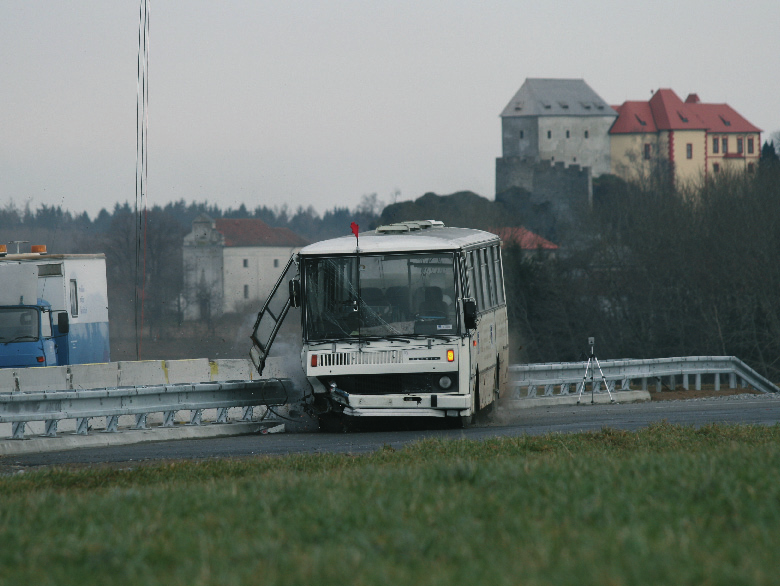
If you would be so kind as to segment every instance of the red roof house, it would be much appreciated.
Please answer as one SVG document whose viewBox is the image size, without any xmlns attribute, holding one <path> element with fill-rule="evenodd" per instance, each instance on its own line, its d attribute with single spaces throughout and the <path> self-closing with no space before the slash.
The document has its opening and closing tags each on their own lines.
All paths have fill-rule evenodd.
<svg viewBox="0 0 780 586">
<path fill-rule="evenodd" d="M 717 173 L 726 168 L 750 171 L 754 169 L 760 155 L 760 130 L 727 104 L 703 104 L 696 93 L 691 94 L 683 102 L 672 89 L 658 89 L 648 101 L 628 101 L 613 107 L 619 114 L 610 130 L 612 172 L 628 178 L 651 168 L 654 162 L 663 161 L 671 170 L 675 180 L 694 180 L 709 173 Z"/>
</svg>

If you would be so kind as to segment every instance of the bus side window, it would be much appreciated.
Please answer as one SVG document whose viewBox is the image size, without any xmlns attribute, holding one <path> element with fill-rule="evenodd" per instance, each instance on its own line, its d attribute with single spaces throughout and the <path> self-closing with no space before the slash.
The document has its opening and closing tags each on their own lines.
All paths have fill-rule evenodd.
<svg viewBox="0 0 780 586">
<path fill-rule="evenodd" d="M 78 303 L 78 294 L 77 281 L 73 279 L 70 282 L 70 312 L 72 317 L 77 317 L 79 312 Z"/>
<path fill-rule="evenodd" d="M 471 262 L 470 275 L 473 279 L 471 282 L 471 286 L 477 305 L 478 311 L 482 311 L 485 309 L 484 302 L 483 293 L 479 256 L 477 250 L 474 250 L 469 253 Z"/>
<path fill-rule="evenodd" d="M 487 269 L 487 265 L 485 257 L 486 251 L 485 248 L 478 250 L 479 266 L 480 279 L 482 283 L 483 306 L 482 307 L 483 310 L 488 309 L 491 307 L 489 275 Z"/>
<path fill-rule="evenodd" d="M 504 288 L 502 267 L 501 258 L 501 252 L 499 246 L 494 246 L 494 262 L 496 282 L 497 303 L 502 306 L 505 303 Z"/>
<path fill-rule="evenodd" d="M 495 281 L 495 268 L 493 262 L 493 247 L 489 247 L 485 249 L 486 261 L 486 270 L 489 298 L 490 306 L 494 308 L 497 304 Z"/>
</svg>

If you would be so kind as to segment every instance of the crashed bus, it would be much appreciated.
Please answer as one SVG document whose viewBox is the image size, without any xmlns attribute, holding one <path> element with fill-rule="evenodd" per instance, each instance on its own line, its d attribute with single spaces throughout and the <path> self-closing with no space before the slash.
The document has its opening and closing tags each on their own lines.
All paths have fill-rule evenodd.
<svg viewBox="0 0 780 586">
<path fill-rule="evenodd" d="M 363 417 L 441 417 L 458 426 L 470 422 L 476 413 L 490 406 L 507 387 L 508 329 L 500 241 L 495 234 L 479 230 L 449 227 L 438 221 L 415 221 L 382 226 L 370 232 L 342 237 L 310 244 L 293 256 L 258 316 L 252 335 L 251 359 L 261 374 L 273 340 L 290 308 L 300 307 L 302 332 L 301 364 L 311 387 L 310 407 L 323 424 Z"/>
</svg>

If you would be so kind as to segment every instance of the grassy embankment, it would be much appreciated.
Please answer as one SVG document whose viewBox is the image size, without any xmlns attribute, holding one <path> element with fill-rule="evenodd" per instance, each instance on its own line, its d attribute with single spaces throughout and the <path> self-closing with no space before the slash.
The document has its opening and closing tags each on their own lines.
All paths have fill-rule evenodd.
<svg viewBox="0 0 780 586">
<path fill-rule="evenodd" d="M 779 575 L 780 513 L 780 426 L 683 428 L 663 424 L 635 433 L 608 430 L 587 434 L 499 439 L 482 442 L 428 440 L 398 451 L 388 448 L 367 456 L 312 455 L 143 466 L 127 470 L 105 467 L 75 470 L 49 469 L 0 478 L 0 584 L 163 584 L 168 585 L 231 584 L 458 584 L 479 585 L 524 584 L 589 585 L 646 584 L 776 584 Z"/>
</svg>

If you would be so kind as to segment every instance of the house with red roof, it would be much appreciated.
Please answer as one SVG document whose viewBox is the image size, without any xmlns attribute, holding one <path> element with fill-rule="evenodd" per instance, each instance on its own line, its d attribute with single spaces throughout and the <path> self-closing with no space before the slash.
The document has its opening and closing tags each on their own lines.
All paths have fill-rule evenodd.
<svg viewBox="0 0 780 586">
<path fill-rule="evenodd" d="M 694 181 L 725 170 L 751 172 L 756 170 L 760 155 L 760 130 L 727 104 L 702 103 L 697 94 L 690 94 L 684 102 L 670 89 L 658 89 L 648 101 L 627 101 L 619 106 L 612 106 L 619 114 L 609 131 L 612 172 L 627 179 L 636 178 L 659 168 L 667 169 L 677 183 Z"/>
<path fill-rule="evenodd" d="M 283 271 L 291 255 L 310 242 L 287 228 L 275 228 L 258 219 L 213 219 L 204 213 L 193 220 L 192 232 L 184 236 L 183 245 L 185 319 L 210 319 L 226 313 L 240 311 L 253 304 L 255 312 L 265 300 Z"/>
<path fill-rule="evenodd" d="M 489 231 L 499 236 L 501 240 L 501 247 L 514 244 L 518 245 L 524 255 L 532 253 L 542 253 L 547 258 L 553 258 L 559 246 L 522 226 L 508 227 L 490 228 Z"/>
</svg>

